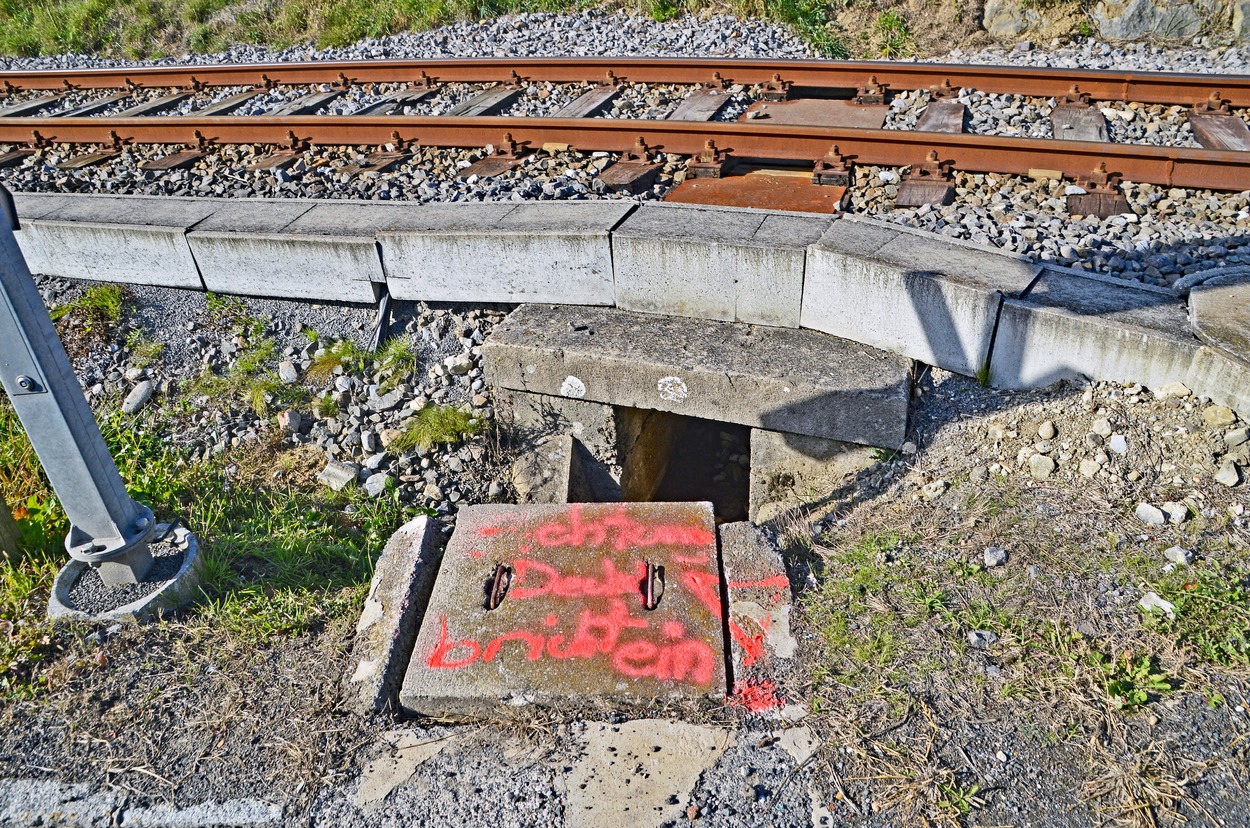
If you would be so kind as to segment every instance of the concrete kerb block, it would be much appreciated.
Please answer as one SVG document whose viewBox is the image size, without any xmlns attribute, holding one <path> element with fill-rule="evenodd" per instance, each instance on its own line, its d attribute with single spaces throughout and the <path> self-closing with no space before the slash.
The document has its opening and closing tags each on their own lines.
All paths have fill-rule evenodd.
<svg viewBox="0 0 1250 828">
<path fill-rule="evenodd" d="M 407 523 L 394 532 L 377 562 L 369 593 L 358 622 L 347 673 L 344 677 L 346 705 L 357 713 L 365 715 L 396 707 L 399 688 L 438 572 L 441 535 L 432 519 L 423 515 Z"/>
<path fill-rule="evenodd" d="M 379 292 L 375 284 L 385 282 L 379 255 L 368 221 L 377 211 L 364 204 L 352 214 L 367 221 L 364 231 L 341 223 L 343 204 L 322 205 L 309 201 L 278 202 L 247 199 L 221 204 L 216 212 L 195 226 L 188 234 L 188 241 L 208 290 L 223 293 L 373 304 Z"/>
<path fill-rule="evenodd" d="M 154 619 L 187 604 L 196 596 L 201 580 L 201 560 L 196 537 L 182 526 L 173 531 L 170 542 L 183 549 L 183 559 L 178 571 L 169 581 L 148 595 L 110 611 L 99 613 L 87 613 L 74 608 L 70 593 L 71 589 L 89 565 L 81 561 L 72 560 L 60 570 L 54 581 L 49 600 L 48 617 L 55 620 L 94 622 L 115 621 L 139 623 Z M 159 524 L 155 531 L 157 538 L 169 530 L 169 524 Z"/>
<path fill-rule="evenodd" d="M 1176 298 L 1165 292 L 1139 291 L 1063 271 L 1047 269 L 1023 298 L 1004 300 L 992 354 L 990 381 L 996 386 L 1012 388 L 1044 387 L 1062 379 L 1080 378 L 1137 382 L 1155 389 L 1174 381 L 1187 382 L 1199 345 L 1189 330 L 1185 312 Z"/>
<path fill-rule="evenodd" d="M 808 248 L 800 325 L 866 344 L 970 376 L 976 376 L 986 365 L 1002 298 L 1021 295 L 1036 279 L 1041 268 L 1025 257 L 915 231 L 884 222 L 845 216 Z"/>
<path fill-rule="evenodd" d="M 69 196 L 53 210 L 23 224 L 23 240 L 39 272 L 57 276 L 203 290 L 203 284 L 186 239 L 186 232 L 217 209 L 211 200 L 137 196 L 97 196 Z"/>
<path fill-rule="evenodd" d="M 422 207 L 409 226 L 377 234 L 389 290 L 395 299 L 485 302 L 546 302 L 581 305 L 612 305 L 615 301 L 610 233 L 635 206 L 629 202 L 540 202 L 496 205 L 448 204 Z"/>
<path fill-rule="evenodd" d="M 617 307 L 634 311 L 787 327 L 799 327 L 807 246 L 817 241 L 830 226 L 831 216 L 776 213 L 752 209 L 674 204 L 646 203 L 624 220 L 611 235 Z"/>
</svg>

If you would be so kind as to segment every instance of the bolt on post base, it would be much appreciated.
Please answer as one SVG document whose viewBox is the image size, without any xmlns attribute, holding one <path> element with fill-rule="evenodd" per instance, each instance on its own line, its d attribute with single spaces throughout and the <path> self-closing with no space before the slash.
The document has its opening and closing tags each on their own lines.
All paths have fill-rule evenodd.
<svg viewBox="0 0 1250 828">
<path fill-rule="evenodd" d="M 141 583 L 148 574 L 153 563 L 150 547 L 155 528 L 155 521 L 150 510 L 138 504 L 133 504 L 139 516 L 132 524 L 131 531 L 118 537 L 105 539 L 93 538 L 76 526 L 72 525 L 64 543 L 71 558 L 95 568 L 106 587 L 116 587 Z"/>
</svg>

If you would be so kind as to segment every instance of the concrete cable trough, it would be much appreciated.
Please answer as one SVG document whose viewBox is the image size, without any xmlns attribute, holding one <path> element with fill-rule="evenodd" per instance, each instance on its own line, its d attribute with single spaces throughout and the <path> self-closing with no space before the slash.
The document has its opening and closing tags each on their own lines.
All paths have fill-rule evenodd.
<svg viewBox="0 0 1250 828">
<path fill-rule="evenodd" d="M 41 194 L 15 195 L 22 228 L 16 236 L 33 273 L 243 294 L 371 304 L 384 286 L 395 299 L 602 306 L 654 314 L 818 331 L 1011 388 L 1041 387 L 1067 377 L 1138 382 L 1152 388 L 1180 381 L 1197 394 L 1250 415 L 1250 356 L 1245 352 L 1250 275 L 1238 268 L 1215 269 L 1179 283 L 1190 299 L 1168 290 L 1055 266 L 871 219 L 665 204 L 550 202 L 418 205 Z"/>
</svg>

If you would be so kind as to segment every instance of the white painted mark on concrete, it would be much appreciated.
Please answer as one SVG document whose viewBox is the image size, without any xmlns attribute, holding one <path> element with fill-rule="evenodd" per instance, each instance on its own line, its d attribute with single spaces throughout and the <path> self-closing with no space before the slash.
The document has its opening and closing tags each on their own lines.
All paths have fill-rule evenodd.
<svg viewBox="0 0 1250 828">
<path fill-rule="evenodd" d="M 657 384 L 659 395 L 662 399 L 672 402 L 681 402 L 688 398 L 688 389 L 686 383 L 676 376 L 662 377 Z"/>
<path fill-rule="evenodd" d="M 586 392 L 585 384 L 577 377 L 570 375 L 565 378 L 560 388 L 560 394 L 565 397 L 576 398 L 580 399 L 584 397 Z"/>
</svg>

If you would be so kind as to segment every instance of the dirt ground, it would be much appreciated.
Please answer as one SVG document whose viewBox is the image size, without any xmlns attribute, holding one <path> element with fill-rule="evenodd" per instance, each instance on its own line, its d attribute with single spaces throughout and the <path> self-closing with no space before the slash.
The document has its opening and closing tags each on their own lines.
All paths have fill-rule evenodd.
<svg viewBox="0 0 1250 828">
<path fill-rule="evenodd" d="M 936 372 L 926 376 L 911 421 L 916 453 L 883 458 L 835 497 L 822 519 L 794 515 L 775 528 L 790 567 L 799 609 L 794 628 L 801 655 L 777 670 L 778 695 L 811 711 L 802 723 L 820 745 L 801 765 L 775 748 L 786 727 L 770 709 L 754 714 L 732 705 L 711 721 L 730 728 L 735 746 L 686 793 L 693 824 L 962 825 L 1246 825 L 1250 720 L 1247 575 L 1250 558 L 1250 488 L 1213 482 L 1242 424 L 1201 400 L 1111 384 L 1023 393 L 986 390 L 967 378 Z M 40 694 L 0 708 L 0 778 L 57 779 L 125 793 L 132 802 L 178 805 L 252 797 L 283 805 L 283 824 L 390 824 L 386 812 L 345 806 L 366 763 L 393 748 L 394 733 L 446 735 L 449 729 L 384 717 L 366 722 L 340 710 L 339 678 L 345 666 L 353 619 L 340 616 L 304 635 L 247 646 L 175 620 L 153 626 L 69 632 Z M 469 780 L 503 750 L 510 766 L 556 779 L 584 749 L 582 722 L 550 721 L 539 715 L 502 730 L 452 729 L 457 744 L 403 781 L 448 789 L 465 802 L 484 795 Z M 1182 503 L 1183 522 L 1149 525 L 1135 514 L 1140 504 Z M 570 824 L 555 799 L 517 824 Z M 1173 604 L 1173 617 L 1141 610 L 1137 603 L 1150 591 Z M 439 797 L 403 800 L 402 787 L 392 796 L 414 820 Z M 1029 460 L 1040 447 L 1058 468 L 1041 480 Z M 1190 565 L 1170 564 L 1164 552 L 1178 545 L 1194 554 Z M 1005 549 L 1007 561 L 987 568 L 986 549 Z M 496 824 L 484 816 L 461 824 Z"/>
</svg>

